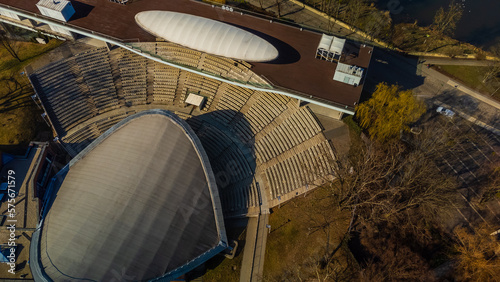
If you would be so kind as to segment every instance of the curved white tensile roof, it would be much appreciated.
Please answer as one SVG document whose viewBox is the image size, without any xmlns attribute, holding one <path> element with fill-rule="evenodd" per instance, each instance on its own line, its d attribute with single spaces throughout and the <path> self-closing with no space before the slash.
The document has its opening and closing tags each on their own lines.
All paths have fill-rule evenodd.
<svg viewBox="0 0 500 282">
<path fill-rule="evenodd" d="M 278 57 L 278 51 L 274 46 L 262 38 L 244 30 L 221 22 L 197 16 L 182 13 L 163 11 L 147 11 L 138 13 L 135 17 L 137 24 L 150 33 L 156 36 L 167 40 L 193 49 L 212 54 L 241 60 L 259 62 L 270 61 Z"/>
</svg>

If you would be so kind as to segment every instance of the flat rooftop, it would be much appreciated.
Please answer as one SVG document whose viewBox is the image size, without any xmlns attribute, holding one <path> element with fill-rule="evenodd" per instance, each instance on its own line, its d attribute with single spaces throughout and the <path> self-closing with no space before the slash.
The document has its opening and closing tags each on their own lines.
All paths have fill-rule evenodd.
<svg viewBox="0 0 500 282">
<path fill-rule="evenodd" d="M 334 75 L 337 64 L 320 60 L 315 58 L 316 50 L 322 34 L 305 30 L 301 31 L 299 28 L 236 12 L 229 12 L 204 3 L 187 0 L 172 0 L 166 1 L 144 0 L 125 5 L 118 4 L 103 0 L 80 0 L 73 3 L 76 13 L 68 22 L 68 24 L 98 32 L 121 40 L 125 42 L 155 42 L 156 38 L 138 26 L 134 18 L 137 13 L 150 10 L 161 10 L 185 13 L 216 20 L 239 27 L 262 37 L 274 45 L 281 54 L 277 60 L 267 63 L 252 63 L 254 72 L 264 77 L 274 84 L 285 88 L 297 91 L 323 99 L 351 107 L 359 101 L 363 85 L 355 86 L 332 80 Z M 362 45 L 348 41 L 344 50 L 348 50 L 348 56 L 341 61 L 344 63 L 367 68 L 370 62 L 372 47 Z M 0 3 L 41 15 L 36 6 L 37 0 L 0 0 Z"/>
</svg>

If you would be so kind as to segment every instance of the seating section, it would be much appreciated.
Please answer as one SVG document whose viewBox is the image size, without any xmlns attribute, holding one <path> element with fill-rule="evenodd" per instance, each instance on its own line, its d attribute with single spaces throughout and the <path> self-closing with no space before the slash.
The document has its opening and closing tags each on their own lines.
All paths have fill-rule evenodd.
<svg viewBox="0 0 500 282">
<path fill-rule="evenodd" d="M 294 113 L 262 138 L 255 142 L 255 146 L 258 160 L 263 163 L 268 161 L 287 151 L 313 137 L 316 135 L 321 133 L 321 128 L 307 108 L 301 108 Z"/>
<path fill-rule="evenodd" d="M 30 77 L 37 90 L 38 95 L 46 109 L 49 116 L 52 121 L 58 121 L 55 125 L 56 129 L 60 132 L 64 132 L 94 116 L 96 112 L 93 102 L 87 94 L 88 90 L 79 77 L 80 71 L 78 67 L 73 60 L 68 59 L 59 61 L 40 69 Z"/>
<path fill-rule="evenodd" d="M 290 99 L 278 94 L 256 91 L 256 102 L 251 105 L 251 106 L 245 114 L 245 119 L 240 120 L 236 126 L 238 135 L 245 140 L 248 140 L 258 133 L 280 115 L 285 110 Z M 247 123 L 250 126 L 246 126 Z"/>
<path fill-rule="evenodd" d="M 265 174 L 267 179 L 270 184 L 270 192 L 271 200 L 276 198 L 293 192 L 298 189 L 307 185 L 313 187 L 322 176 L 330 175 L 333 173 L 331 159 L 332 161 L 333 153 L 329 144 L 326 140 L 318 144 L 311 147 L 304 151 L 291 156 L 265 170 Z"/>
<path fill-rule="evenodd" d="M 200 75 L 188 72 L 187 77 L 184 83 L 183 93 L 181 97 L 181 102 L 185 101 L 189 93 L 194 93 L 206 97 L 206 101 L 203 110 L 208 111 L 217 92 L 219 88 L 222 83 L 216 80 L 210 79 Z"/>
<path fill-rule="evenodd" d="M 147 52 L 156 53 L 159 56 L 167 60 L 175 62 L 192 68 L 196 68 L 203 71 L 223 77 L 242 82 L 248 82 L 260 84 L 270 84 L 265 80 L 251 71 L 252 65 L 243 61 L 238 61 L 228 58 L 220 57 L 200 52 L 195 50 L 189 49 L 173 43 L 165 42 L 157 42 L 155 43 L 134 43 L 133 45 Z"/>
<path fill-rule="evenodd" d="M 70 155 L 74 156 L 111 127 L 132 114 L 147 109 L 159 108 L 173 111 L 188 122 L 199 138 L 209 157 L 219 190 L 224 211 L 230 215 L 239 215 L 257 210 L 262 201 L 273 200 L 278 196 L 295 194 L 303 190 L 304 186 L 316 183 L 321 177 L 332 173 L 333 151 L 322 133 L 322 129 L 308 108 L 299 106 L 297 101 L 282 95 L 247 89 L 155 62 L 123 49 L 108 50 L 104 48 L 98 48 L 51 64 L 34 72 L 30 77 L 63 145 Z M 154 46 L 157 52 L 190 66 L 200 66 L 206 70 L 228 75 L 249 75 L 248 64 L 204 54 L 164 42 L 159 42 Z M 184 103 L 188 93 L 196 93 L 207 98 L 202 111 Z"/>
<path fill-rule="evenodd" d="M 183 48 L 178 45 L 172 43 L 162 42 L 156 42 L 156 53 L 165 59 L 173 61 L 177 63 L 195 68 L 197 68 L 200 61 L 201 56 L 201 52 L 185 48 Z"/>
<path fill-rule="evenodd" d="M 76 62 L 80 68 L 82 76 L 90 92 L 90 96 L 99 112 L 105 112 L 119 107 L 116 91 L 111 73 L 110 60 L 106 47 L 93 50 L 75 55 Z"/>
<path fill-rule="evenodd" d="M 258 195 L 256 191 L 255 172 L 256 166 L 251 144 L 242 143 L 240 139 L 234 137 L 230 126 L 220 124 L 213 112 L 209 114 L 190 118 L 187 121 L 193 129 L 199 138 L 208 155 L 209 159 L 214 160 L 211 163 L 213 171 L 217 181 L 219 191 L 221 191 L 222 201 L 224 210 L 233 212 L 258 206 Z"/>
<path fill-rule="evenodd" d="M 236 212 L 254 207 L 258 207 L 260 203 L 260 198 L 259 193 L 255 179 L 249 178 L 249 179 L 240 183 L 233 185 L 227 186 L 221 195 L 221 200 L 222 206 L 224 211 L 231 212 Z"/>
<path fill-rule="evenodd" d="M 158 62 L 154 62 L 154 71 L 153 96 L 153 103 L 174 103 L 180 72 L 178 68 L 171 67 L 164 64 Z"/>
<path fill-rule="evenodd" d="M 147 82 L 147 69 L 149 61 L 144 57 L 138 55 L 122 49 L 121 59 L 118 64 L 121 76 L 121 87 L 123 90 L 125 101 L 133 105 L 145 104 L 146 103 L 148 83 Z"/>
<path fill-rule="evenodd" d="M 250 97 L 254 92 L 253 90 L 243 88 L 228 84 L 225 84 L 222 92 L 222 96 L 217 103 L 216 108 L 218 117 L 222 122 L 227 123 L 231 122 L 234 118 L 237 112 L 239 112 L 244 105 L 246 104 Z"/>
<path fill-rule="evenodd" d="M 75 156 L 87 146 L 95 139 L 100 136 L 101 132 L 99 131 L 94 123 L 91 123 L 77 130 L 74 134 L 66 136 L 61 139 L 64 147 L 68 152 L 71 156 Z"/>
</svg>

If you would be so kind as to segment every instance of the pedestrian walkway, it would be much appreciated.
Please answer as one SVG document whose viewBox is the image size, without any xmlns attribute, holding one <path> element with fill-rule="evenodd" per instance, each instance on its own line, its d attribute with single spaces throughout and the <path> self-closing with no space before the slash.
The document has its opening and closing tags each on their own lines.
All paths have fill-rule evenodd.
<svg viewBox="0 0 500 282">
<path fill-rule="evenodd" d="M 500 103 L 497 101 L 467 87 L 460 83 L 451 79 L 447 76 L 431 68 L 421 68 L 422 75 L 431 77 L 451 86 L 460 91 L 468 95 L 485 103 L 498 109 L 500 109 Z"/>
<path fill-rule="evenodd" d="M 240 275 L 240 282 L 250 282 L 261 281 L 263 276 L 263 272 L 265 253 L 265 249 L 267 241 L 268 230 L 267 226 L 269 219 L 269 213 L 264 213 L 259 215 L 259 217 L 251 217 L 248 222 L 245 247 L 243 255 L 242 265 Z"/>
<path fill-rule="evenodd" d="M 421 61 L 425 64 L 438 65 L 450 65 L 471 66 L 489 66 L 495 63 L 494 61 L 488 60 L 467 59 L 447 58 L 422 57 L 420 57 Z"/>
</svg>

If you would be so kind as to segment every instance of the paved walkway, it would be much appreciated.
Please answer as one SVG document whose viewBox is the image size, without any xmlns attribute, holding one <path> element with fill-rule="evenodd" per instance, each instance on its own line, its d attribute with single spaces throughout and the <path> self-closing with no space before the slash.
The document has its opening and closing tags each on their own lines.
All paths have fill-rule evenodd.
<svg viewBox="0 0 500 282">
<path fill-rule="evenodd" d="M 427 77 L 431 77 L 453 87 L 457 90 L 470 96 L 497 109 L 500 109 L 500 103 L 497 101 L 476 91 L 471 89 L 460 83 L 451 79 L 447 76 L 431 68 L 421 67 L 421 74 Z"/>
<path fill-rule="evenodd" d="M 422 60 L 424 64 L 441 65 L 452 65 L 473 66 L 488 66 L 493 64 L 496 62 L 486 60 L 466 59 L 443 58 L 425 57 L 421 57 L 421 62 Z"/>
<path fill-rule="evenodd" d="M 269 213 L 264 213 L 259 215 L 259 217 L 251 217 L 248 222 L 245 246 L 240 275 L 240 282 L 249 282 L 260 281 L 262 280 L 265 254 L 265 248 L 267 241 L 268 230 L 267 226 L 269 219 Z"/>
</svg>

